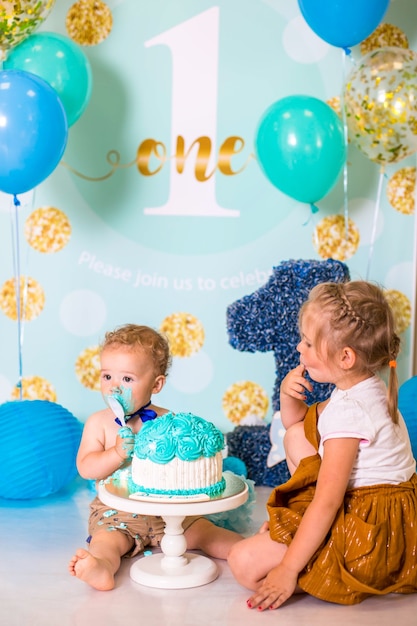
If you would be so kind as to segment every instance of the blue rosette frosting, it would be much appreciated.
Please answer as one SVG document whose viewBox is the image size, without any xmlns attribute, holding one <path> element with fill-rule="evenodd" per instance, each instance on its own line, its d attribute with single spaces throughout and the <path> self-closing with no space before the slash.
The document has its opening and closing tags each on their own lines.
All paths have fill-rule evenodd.
<svg viewBox="0 0 417 626">
<path fill-rule="evenodd" d="M 214 424 L 191 413 L 168 413 L 151 422 L 146 422 L 136 436 L 134 454 L 141 459 L 148 459 L 155 463 L 162 464 L 168 463 L 176 457 L 183 461 L 190 461 L 198 459 L 202 456 L 207 457 L 213 456 L 224 448 L 224 436 Z"/>
</svg>

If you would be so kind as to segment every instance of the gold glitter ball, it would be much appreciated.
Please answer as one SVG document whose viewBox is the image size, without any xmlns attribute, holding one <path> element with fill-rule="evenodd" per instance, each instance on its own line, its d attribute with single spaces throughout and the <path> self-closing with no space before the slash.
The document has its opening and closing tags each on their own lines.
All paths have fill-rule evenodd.
<svg viewBox="0 0 417 626">
<path fill-rule="evenodd" d="M 316 227 L 313 233 L 313 245 L 320 256 L 324 259 L 332 258 L 333 259 L 343 261 L 352 257 L 356 252 L 359 245 L 360 238 L 358 229 L 352 220 L 348 217 L 348 232 L 346 233 L 345 217 L 341 215 L 334 215 L 323 218 Z"/>
<path fill-rule="evenodd" d="M 398 334 L 400 334 L 406 330 L 411 324 L 412 310 L 411 303 L 405 294 L 397 290 L 387 290 L 383 292 L 391 308 L 393 313 L 395 324 L 395 329 Z"/>
<path fill-rule="evenodd" d="M 0 62 L 7 59 L 8 52 L 26 39 L 43 23 L 55 4 L 55 0 L 3 0 L 0 3 Z"/>
<path fill-rule="evenodd" d="M 27 219 L 25 223 L 24 234 L 29 245 L 36 250 L 42 253 L 53 253 L 61 250 L 68 242 L 71 235 L 71 227 L 67 216 L 61 211 L 53 207 L 42 207 L 32 212 Z"/>
<path fill-rule="evenodd" d="M 341 109 L 341 105 L 340 96 L 335 96 L 325 101 L 333 110 L 340 118 L 342 113 Z"/>
<path fill-rule="evenodd" d="M 88 389 L 96 391 L 100 391 L 100 354 L 98 346 L 93 346 L 85 349 L 78 357 L 75 364 L 75 372 L 78 379 L 81 384 Z"/>
<path fill-rule="evenodd" d="M 401 29 L 394 25 L 383 23 L 385 24 L 380 24 L 370 36 L 361 42 L 360 47 L 362 55 L 364 55 L 377 49 L 386 47 L 407 48 L 410 46 L 406 34 Z"/>
<path fill-rule="evenodd" d="M 57 396 L 53 385 L 45 379 L 39 376 L 32 376 L 30 377 L 23 377 L 21 383 L 22 385 L 21 390 L 17 385 L 13 390 L 11 396 L 14 400 L 22 398 L 22 399 L 33 400 L 39 399 L 40 400 L 46 400 L 52 402 L 56 402 Z"/>
<path fill-rule="evenodd" d="M 203 326 L 199 320 L 194 316 L 188 313 L 178 312 L 167 317 L 161 322 L 160 331 L 167 336 L 171 353 L 173 357 L 187 357 L 200 350 L 204 343 L 205 335 Z"/>
<path fill-rule="evenodd" d="M 251 381 L 243 381 L 232 384 L 225 392 L 222 401 L 222 408 L 227 418 L 233 423 L 238 424 L 246 418 L 253 417 L 264 419 L 268 410 L 269 402 L 268 397 L 264 389 L 259 385 Z"/>
<path fill-rule="evenodd" d="M 21 320 L 29 321 L 35 319 L 43 310 L 45 302 L 45 297 L 43 289 L 35 279 L 28 277 L 20 276 L 20 307 L 19 316 Z M 14 320 L 18 319 L 17 303 L 16 282 L 15 277 L 6 281 L 0 290 L 0 308 L 6 316 Z"/>
<path fill-rule="evenodd" d="M 112 14 L 108 6 L 104 2 L 92 0 L 78 0 L 68 11 L 66 18 L 66 29 L 69 37 L 78 44 L 85 46 L 93 46 L 98 44 L 105 40 L 111 32 L 113 23 Z"/>
<path fill-rule="evenodd" d="M 389 180 L 386 191 L 389 202 L 397 211 L 406 215 L 410 215 L 414 213 L 415 206 L 415 202 L 414 198 L 415 194 L 416 178 L 416 167 L 405 167 L 393 174 Z"/>
</svg>

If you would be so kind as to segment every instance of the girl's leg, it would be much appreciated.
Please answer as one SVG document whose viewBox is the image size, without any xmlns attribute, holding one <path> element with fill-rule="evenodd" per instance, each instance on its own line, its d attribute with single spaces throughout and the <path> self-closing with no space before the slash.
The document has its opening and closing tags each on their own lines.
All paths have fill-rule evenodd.
<svg viewBox="0 0 417 626">
<path fill-rule="evenodd" d="M 302 459 L 309 456 L 313 455 L 317 452 L 311 443 L 306 439 L 304 431 L 304 421 L 298 422 L 289 427 L 286 432 L 284 438 L 284 446 L 288 468 L 291 475 L 292 475 Z"/>
<path fill-rule="evenodd" d="M 229 565 L 234 576 L 241 585 L 252 590 L 256 590 L 270 570 L 280 563 L 287 549 L 286 545 L 278 543 L 272 540 L 268 531 L 264 531 L 255 535 L 245 539 L 237 543 L 231 548 L 228 560 Z"/>
<path fill-rule="evenodd" d="M 92 537 L 88 551 L 82 548 L 78 549 L 72 558 L 68 566 L 70 574 L 79 578 L 93 587 L 99 590 L 109 590 L 113 589 L 115 584 L 114 577 L 120 566 L 122 556 L 130 550 L 133 544 L 133 539 L 124 533 L 117 531 L 112 531 L 104 530 L 97 533 Z"/>
</svg>

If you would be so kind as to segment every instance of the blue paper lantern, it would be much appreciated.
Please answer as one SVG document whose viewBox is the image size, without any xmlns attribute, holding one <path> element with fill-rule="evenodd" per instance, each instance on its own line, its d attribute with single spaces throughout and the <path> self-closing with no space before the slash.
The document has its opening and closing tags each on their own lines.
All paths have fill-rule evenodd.
<svg viewBox="0 0 417 626">
<path fill-rule="evenodd" d="M 58 491 L 76 477 L 77 473 L 75 460 L 82 433 L 82 424 L 67 410 L 59 404 L 43 400 L 23 400 L 6 402 L 0 406 L 0 457 L 1 461 L 0 482 L 0 498 L 19 500 L 45 497 Z"/>
<path fill-rule="evenodd" d="M 417 376 L 414 376 L 401 385 L 399 391 L 399 397 L 398 401 L 399 409 L 406 423 L 410 438 L 414 457 L 417 459 Z"/>
</svg>

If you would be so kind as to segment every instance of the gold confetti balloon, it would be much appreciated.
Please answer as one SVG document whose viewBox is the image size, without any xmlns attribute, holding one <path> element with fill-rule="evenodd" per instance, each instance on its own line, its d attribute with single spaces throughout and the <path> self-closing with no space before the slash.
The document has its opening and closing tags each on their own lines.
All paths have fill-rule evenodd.
<svg viewBox="0 0 417 626">
<path fill-rule="evenodd" d="M 324 218 L 318 223 L 313 233 L 313 244 L 317 252 L 323 259 L 327 259 L 331 258 L 337 260 L 344 261 L 352 257 L 356 252 L 359 245 L 360 237 L 358 229 L 352 220 L 348 217 L 348 228 L 346 233 L 346 224 L 344 216 L 340 215 L 332 215 Z"/>
<path fill-rule="evenodd" d="M 409 49 L 388 47 L 378 49 L 366 55 L 349 76 L 344 89 L 344 98 L 349 136 L 352 142 L 371 160 L 382 165 L 398 162 L 416 152 L 417 148 L 417 53 Z"/>
<path fill-rule="evenodd" d="M 3 0 L 0 4 L 0 61 L 4 61 L 7 57 L 9 51 L 28 37 L 39 27 L 49 14 L 55 3 L 55 0 L 19 0 L 13 1 Z"/>
<path fill-rule="evenodd" d="M 415 167 L 406 167 L 397 171 L 390 178 L 388 182 L 386 191 L 388 199 L 393 208 L 399 212 L 406 215 L 410 215 L 414 213 L 415 203 L 416 169 Z"/>
<path fill-rule="evenodd" d="M 32 212 L 26 220 L 24 230 L 25 238 L 30 246 L 39 252 L 44 253 L 53 253 L 61 250 L 68 242 L 71 235 L 71 226 L 67 217 L 62 211 L 53 207 L 42 207 Z"/>
<path fill-rule="evenodd" d="M 222 399 L 222 408 L 227 418 L 233 423 L 238 424 L 247 418 L 251 418 L 256 417 L 261 419 L 265 419 L 269 404 L 268 396 L 262 387 L 252 381 L 242 381 L 232 384 L 225 392 Z"/>
<path fill-rule="evenodd" d="M 400 334 L 406 330 L 411 324 L 412 310 L 411 303 L 405 294 L 397 290 L 390 289 L 384 292 L 385 297 L 391 308 L 394 318 L 396 332 Z"/>
<path fill-rule="evenodd" d="M 74 3 L 67 13 L 66 20 L 66 27 L 68 35 L 73 41 L 80 45 L 87 46 L 97 45 L 107 38 L 112 29 L 112 14 L 108 6 L 104 2 L 95 0 L 80 0 Z"/>
<path fill-rule="evenodd" d="M 75 364 L 75 372 L 78 379 L 81 384 L 88 389 L 96 391 L 100 391 L 100 351 L 98 345 L 84 349 L 79 355 Z"/>
<path fill-rule="evenodd" d="M 21 276 L 19 283 L 19 312 L 17 305 L 18 298 L 17 297 L 16 282 L 15 278 L 7 280 L 0 289 L 0 308 L 6 316 L 17 321 L 18 317 L 22 320 L 29 321 L 35 319 L 43 310 L 45 302 L 45 297 L 43 289 L 39 283 L 34 278 Z"/>
<path fill-rule="evenodd" d="M 178 312 L 170 315 L 163 320 L 160 327 L 160 331 L 167 336 L 171 353 L 173 357 L 188 357 L 201 349 L 204 343 L 205 337 L 204 327 L 198 318 L 189 313 L 183 312 Z"/>
<path fill-rule="evenodd" d="M 409 43 L 406 34 L 397 26 L 387 23 L 381 23 L 374 31 L 371 35 L 361 42 L 360 47 L 361 54 L 364 55 L 377 49 L 386 47 L 409 48 Z"/>
<path fill-rule="evenodd" d="M 15 386 L 11 395 L 12 399 L 21 399 L 19 398 L 30 400 L 46 400 L 52 402 L 56 402 L 57 398 L 56 392 L 52 384 L 44 378 L 39 376 L 32 376 L 28 377 L 24 377 L 21 382 L 21 388 Z"/>
</svg>

